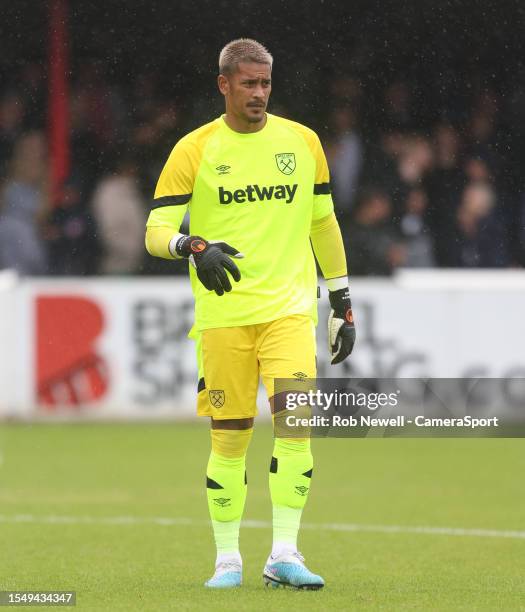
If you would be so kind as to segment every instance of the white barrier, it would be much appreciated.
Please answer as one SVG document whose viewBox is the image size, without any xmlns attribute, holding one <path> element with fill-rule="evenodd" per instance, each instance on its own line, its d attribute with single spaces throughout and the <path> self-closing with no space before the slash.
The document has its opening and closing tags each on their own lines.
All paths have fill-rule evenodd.
<svg viewBox="0 0 525 612">
<path fill-rule="evenodd" d="M 5 283 L 7 288 L 0 292 L 0 415 L 24 418 L 167 418 L 188 417 L 194 414 L 197 377 L 193 343 L 186 337 L 193 320 L 193 302 L 187 279 L 104 279 L 33 280 Z M 418 272 L 401 274 L 393 280 L 357 280 L 350 283 L 359 338 L 352 358 L 338 367 L 328 365 L 325 324 L 328 309 L 325 289 L 320 303 L 320 325 L 318 329 L 318 368 L 320 376 L 401 377 L 525 377 L 525 352 L 522 347 L 525 336 L 525 273 Z M 259 411 L 268 414 L 264 399 Z"/>
<path fill-rule="evenodd" d="M 14 368 L 17 360 L 17 351 L 19 347 L 16 335 L 16 310 L 15 301 L 16 297 L 17 275 L 11 271 L 0 271 L 0 415 L 12 409 L 15 403 L 16 391 L 16 376 Z"/>
</svg>

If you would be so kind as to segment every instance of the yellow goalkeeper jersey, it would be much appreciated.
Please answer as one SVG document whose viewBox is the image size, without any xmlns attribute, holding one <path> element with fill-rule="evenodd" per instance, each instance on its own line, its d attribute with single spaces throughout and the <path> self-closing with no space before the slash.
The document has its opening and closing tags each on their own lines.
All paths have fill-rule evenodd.
<svg viewBox="0 0 525 612">
<path fill-rule="evenodd" d="M 195 270 L 190 266 L 191 283 L 195 299 L 195 330 L 265 323 L 292 314 L 307 314 L 317 323 L 316 289 L 317 285 L 316 267 L 309 237 L 312 220 L 323 218 L 333 211 L 327 163 L 318 136 L 306 126 L 267 113 L 266 125 L 256 133 L 239 133 L 229 128 L 222 116 L 183 137 L 174 147 L 161 173 L 155 192 L 153 206 L 147 222 L 148 227 L 165 227 L 177 232 L 187 209 L 190 214 L 190 233 L 211 240 L 225 241 L 244 254 L 244 259 L 234 259 L 241 272 L 241 282 L 232 282 L 233 290 L 221 296 L 207 290 L 198 280 Z"/>
</svg>

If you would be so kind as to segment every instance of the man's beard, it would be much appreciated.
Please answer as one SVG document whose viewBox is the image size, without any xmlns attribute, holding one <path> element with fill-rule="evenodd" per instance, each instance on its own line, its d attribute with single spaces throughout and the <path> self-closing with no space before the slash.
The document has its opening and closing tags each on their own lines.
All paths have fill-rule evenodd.
<svg viewBox="0 0 525 612">
<path fill-rule="evenodd" d="M 262 110 L 262 114 L 258 116 L 255 116 L 250 114 L 246 114 L 246 118 L 249 123 L 257 123 L 263 120 L 265 115 L 264 115 L 266 108 L 267 107 L 257 107 L 257 108 Z"/>
</svg>

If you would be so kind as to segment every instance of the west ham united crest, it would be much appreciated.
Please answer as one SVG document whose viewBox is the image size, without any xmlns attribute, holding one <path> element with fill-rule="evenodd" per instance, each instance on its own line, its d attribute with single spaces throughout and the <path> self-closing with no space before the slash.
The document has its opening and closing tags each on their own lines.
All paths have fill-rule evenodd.
<svg viewBox="0 0 525 612">
<path fill-rule="evenodd" d="M 209 396 L 210 402 L 214 408 L 220 408 L 224 405 L 225 401 L 225 392 L 222 390 L 209 390 Z"/>
<path fill-rule="evenodd" d="M 282 173 L 286 175 L 291 175 L 294 171 L 296 167 L 295 153 L 280 153 L 275 155 L 277 166 Z"/>
</svg>

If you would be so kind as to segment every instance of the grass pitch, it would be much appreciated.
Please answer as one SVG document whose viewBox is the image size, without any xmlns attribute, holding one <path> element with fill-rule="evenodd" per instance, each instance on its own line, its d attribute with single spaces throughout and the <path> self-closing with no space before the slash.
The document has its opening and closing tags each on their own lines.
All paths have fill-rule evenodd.
<svg viewBox="0 0 525 612">
<path fill-rule="evenodd" d="M 76 590 L 79 610 L 267 610 L 525 610 L 525 439 L 375 439 L 313 440 L 315 463 L 311 497 L 305 511 L 300 546 L 310 568 L 324 576 L 327 586 L 320 592 L 275 591 L 263 588 L 261 570 L 271 545 L 270 504 L 266 478 L 272 446 L 270 427 L 258 425 L 248 456 L 248 499 L 245 516 L 250 522 L 240 533 L 245 572 L 243 587 L 237 591 L 211 592 L 201 585 L 212 574 L 214 555 L 212 533 L 208 524 L 204 479 L 210 440 L 206 424 L 162 424 L 154 425 L 3 425 L 0 429 L 0 590 Z"/>
</svg>

